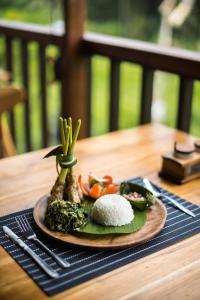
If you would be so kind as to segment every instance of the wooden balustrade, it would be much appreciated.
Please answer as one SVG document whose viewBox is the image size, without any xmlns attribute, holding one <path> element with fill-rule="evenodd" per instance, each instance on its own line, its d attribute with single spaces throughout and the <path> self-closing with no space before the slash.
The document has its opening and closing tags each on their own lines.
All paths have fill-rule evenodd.
<svg viewBox="0 0 200 300">
<path fill-rule="evenodd" d="M 141 101 L 140 124 L 148 123 L 151 122 L 151 112 L 154 78 L 154 71 L 160 70 L 180 75 L 180 84 L 178 104 L 177 128 L 189 133 L 190 127 L 193 91 L 193 80 L 200 80 L 200 57 L 199 53 L 185 50 L 166 47 L 161 46 L 141 41 L 130 40 L 130 39 L 107 36 L 101 34 L 85 33 L 82 42 L 82 52 L 90 56 L 98 54 L 110 58 L 111 63 L 110 82 L 111 82 L 110 89 L 110 130 L 117 130 L 118 126 L 119 110 L 118 112 L 119 100 L 119 62 L 126 61 L 138 64 L 143 67 L 141 87 Z"/>
<path fill-rule="evenodd" d="M 92 67 L 91 60 L 92 56 L 97 54 L 110 58 L 110 92 L 109 113 L 109 130 L 111 131 L 119 129 L 120 74 L 120 63 L 126 61 L 142 66 L 141 99 L 140 124 L 151 122 L 151 112 L 154 78 L 154 74 L 156 70 L 164 71 L 179 75 L 180 79 L 180 84 L 178 104 L 177 129 L 178 128 L 188 132 L 190 128 L 191 113 L 193 90 L 193 81 L 200 78 L 200 55 L 191 51 L 163 47 L 145 42 L 114 37 L 91 33 L 84 33 L 83 29 L 85 14 L 85 1 L 74 0 L 64 1 L 64 9 L 65 31 L 56 32 L 45 26 L 25 24 L 17 22 L 0 21 L 0 35 L 5 37 L 6 53 L 5 51 L 6 63 L 6 67 L 12 74 L 13 70 L 13 65 L 12 46 L 13 40 L 19 40 L 21 44 L 21 72 L 22 82 L 26 90 L 26 102 L 24 111 L 26 147 L 28 151 L 32 149 L 30 116 L 31 110 L 30 100 L 29 55 L 28 44 L 33 41 L 37 42 L 38 46 L 39 76 L 39 86 L 41 98 L 41 122 L 42 142 L 41 147 L 49 145 L 48 131 L 47 90 L 46 85 L 47 81 L 46 76 L 46 50 L 49 45 L 54 45 L 59 48 L 60 52 L 61 66 L 60 72 L 61 76 L 61 110 L 64 115 L 80 116 L 83 120 L 82 138 L 91 134 L 91 105 Z M 12 133 L 15 138 L 15 115 L 11 113 L 10 118 L 10 122 Z"/>
<path fill-rule="evenodd" d="M 14 21 L 0 20 L 0 34 L 10 38 L 17 38 L 25 40 L 29 42 L 32 41 L 37 41 L 38 43 L 47 45 L 51 44 L 61 46 L 63 45 L 64 34 L 62 30 L 58 31 L 53 30 L 50 26 L 42 25 L 31 24 L 27 23 L 19 22 Z"/>
<path fill-rule="evenodd" d="M 82 44 L 82 50 L 85 54 L 92 55 L 97 54 L 101 55 L 120 61 L 127 61 L 131 62 L 156 70 L 161 70 L 196 79 L 200 79 L 200 54 L 196 52 L 181 49 L 166 47 L 146 42 L 133 40 L 124 38 L 120 38 L 116 37 L 93 33 L 85 33 L 83 37 Z"/>
<path fill-rule="evenodd" d="M 24 104 L 24 120 L 22 120 L 25 139 L 25 151 L 29 151 L 32 150 L 31 124 L 31 107 L 30 90 L 32 87 L 32 81 L 30 77 L 30 52 L 29 45 L 31 42 L 35 42 L 39 45 L 36 50 L 38 57 L 38 64 L 39 68 L 38 73 L 39 76 L 38 81 L 38 89 L 40 93 L 41 105 L 41 109 L 40 113 L 41 117 L 41 141 L 42 139 L 41 147 L 45 147 L 49 145 L 48 134 L 48 128 L 47 93 L 46 64 L 46 48 L 50 45 L 54 45 L 62 49 L 63 43 L 64 43 L 63 32 L 58 32 L 52 33 L 51 27 L 45 26 L 35 25 L 18 22 L 11 22 L 3 20 L 0 20 L 0 35 L 5 37 L 5 48 L 6 68 L 11 74 L 11 81 L 15 79 L 13 76 L 13 51 L 14 49 L 13 44 L 16 40 L 20 45 L 20 57 L 19 57 L 21 65 L 19 66 L 21 75 L 21 83 L 26 91 L 26 100 Z M 9 115 L 9 121 L 13 137 L 16 143 L 16 123 L 14 110 Z"/>
</svg>

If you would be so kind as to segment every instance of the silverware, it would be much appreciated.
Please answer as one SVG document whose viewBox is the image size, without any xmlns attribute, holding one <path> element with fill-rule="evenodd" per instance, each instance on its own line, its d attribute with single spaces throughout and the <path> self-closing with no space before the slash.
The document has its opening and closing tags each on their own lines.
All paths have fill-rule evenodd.
<svg viewBox="0 0 200 300">
<path fill-rule="evenodd" d="M 28 246 L 9 228 L 7 226 L 3 226 L 3 230 L 5 234 L 9 236 L 9 238 L 19 246 L 35 261 L 50 277 L 55 278 L 59 278 L 59 274 L 54 270 L 43 260 Z"/>
<path fill-rule="evenodd" d="M 31 240 L 32 240 L 41 246 L 47 253 L 53 257 L 53 258 L 61 267 L 66 268 L 70 266 L 70 263 L 58 256 L 52 251 L 44 244 L 38 239 L 35 233 L 32 229 L 28 221 L 25 216 L 18 216 L 15 218 L 22 234 L 26 239 Z"/>
<path fill-rule="evenodd" d="M 152 185 L 152 183 L 146 178 L 144 178 L 143 181 L 146 188 L 151 192 L 152 192 L 153 195 L 158 198 L 163 197 L 165 198 L 170 202 L 176 207 L 180 210 L 193 217 L 196 217 L 194 213 L 175 200 L 161 193 L 159 189 Z"/>
</svg>

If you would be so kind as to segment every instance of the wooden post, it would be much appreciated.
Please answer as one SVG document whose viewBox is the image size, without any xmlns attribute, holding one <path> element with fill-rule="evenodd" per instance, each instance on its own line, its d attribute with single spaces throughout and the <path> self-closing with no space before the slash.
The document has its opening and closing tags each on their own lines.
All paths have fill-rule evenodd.
<svg viewBox="0 0 200 300">
<path fill-rule="evenodd" d="M 87 107 L 88 103 L 87 99 L 88 95 L 87 86 L 88 88 L 87 79 L 87 58 L 81 54 L 80 47 L 83 36 L 84 30 L 84 24 L 86 12 L 86 0 L 64 0 L 64 13 L 65 29 L 64 44 L 62 48 L 61 58 L 62 60 L 62 77 L 61 81 L 62 87 L 62 115 L 65 117 L 70 116 L 74 119 L 81 118 L 82 122 L 81 130 L 80 135 L 81 138 L 88 136 L 89 128 L 88 130 L 89 122 L 88 110 Z"/>
<path fill-rule="evenodd" d="M 192 110 L 193 87 L 194 84 L 192 79 L 190 79 L 186 77 L 181 76 L 180 79 L 179 97 L 178 112 L 177 125 L 177 129 L 184 130 L 182 131 L 188 132 L 190 131 L 190 127 Z"/>
<path fill-rule="evenodd" d="M 140 120 L 140 124 L 144 124 L 152 122 L 151 121 L 151 112 L 152 102 L 153 90 L 154 72 L 152 69 L 147 68 L 143 67 L 142 82 L 141 102 Z"/>
<path fill-rule="evenodd" d="M 109 127 L 110 131 L 114 131 L 119 129 L 119 110 L 120 86 L 120 63 L 119 61 L 111 60 L 111 64 L 110 83 L 110 108 Z"/>
</svg>

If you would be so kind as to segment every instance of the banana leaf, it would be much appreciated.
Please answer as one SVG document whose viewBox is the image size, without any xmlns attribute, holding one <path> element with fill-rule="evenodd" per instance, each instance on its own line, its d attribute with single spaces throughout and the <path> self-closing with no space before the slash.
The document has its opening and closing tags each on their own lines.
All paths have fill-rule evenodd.
<svg viewBox="0 0 200 300">
<path fill-rule="evenodd" d="M 84 233 L 96 235 L 115 234 L 125 234 L 132 233 L 138 230 L 144 226 L 146 222 L 147 218 L 147 212 L 145 211 L 140 211 L 136 209 L 134 209 L 134 219 L 129 224 L 120 226 L 103 226 L 98 224 L 94 222 L 89 218 L 89 220 L 87 224 L 83 227 L 79 228 L 77 231 L 80 233 Z M 91 209 L 93 204 L 92 202 L 88 200 L 88 202 L 86 199 L 84 207 L 86 211 L 90 214 Z"/>
</svg>

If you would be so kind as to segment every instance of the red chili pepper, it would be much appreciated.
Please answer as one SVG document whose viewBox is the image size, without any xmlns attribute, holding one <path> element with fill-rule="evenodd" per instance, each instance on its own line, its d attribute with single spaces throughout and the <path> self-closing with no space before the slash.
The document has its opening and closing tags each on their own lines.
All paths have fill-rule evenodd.
<svg viewBox="0 0 200 300">
<path fill-rule="evenodd" d="M 82 177 L 80 174 L 78 178 L 78 183 L 81 190 L 85 196 L 89 196 L 89 193 L 82 183 Z"/>
</svg>

